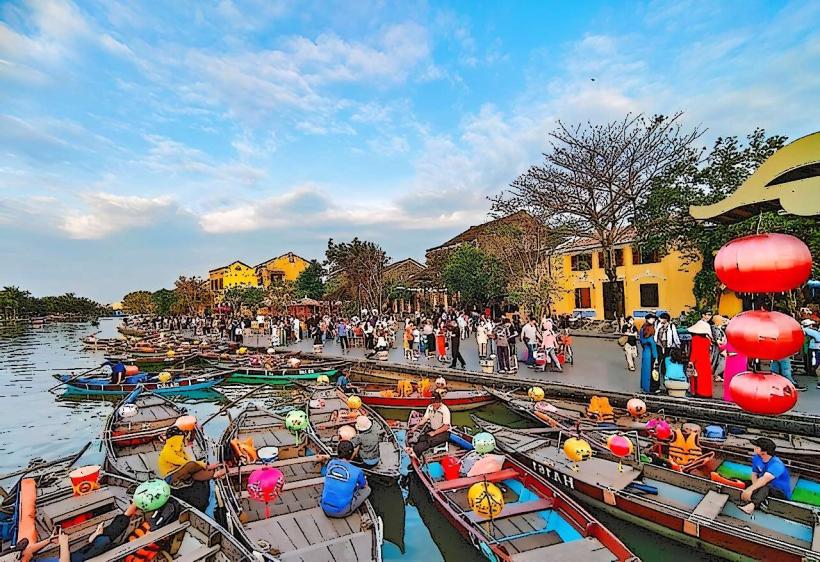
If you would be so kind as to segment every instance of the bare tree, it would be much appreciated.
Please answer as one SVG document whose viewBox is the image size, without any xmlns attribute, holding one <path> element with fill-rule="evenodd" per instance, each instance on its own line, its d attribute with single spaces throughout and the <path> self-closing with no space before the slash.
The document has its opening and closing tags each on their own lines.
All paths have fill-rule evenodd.
<svg viewBox="0 0 820 562">
<path fill-rule="evenodd" d="M 176 297 L 175 308 L 177 313 L 192 314 L 198 314 L 202 311 L 213 306 L 214 300 L 214 296 L 208 285 L 204 280 L 197 276 L 189 277 L 181 276 L 176 280 L 174 291 Z"/>
<path fill-rule="evenodd" d="M 325 265 L 330 274 L 330 290 L 328 296 L 332 298 L 346 298 L 355 302 L 359 308 L 364 307 L 382 309 L 385 293 L 383 273 L 389 259 L 383 249 L 375 243 L 354 238 L 351 242 L 334 243 L 331 238 L 328 242 Z"/>
<path fill-rule="evenodd" d="M 544 154 L 544 163 L 531 167 L 498 196 L 492 199 L 494 212 L 503 213 L 524 210 L 560 235 L 589 238 L 602 248 L 604 271 L 613 288 L 609 293 L 608 311 L 616 311 L 623 300 L 622 290 L 617 281 L 615 247 L 634 223 L 636 207 L 645 197 L 653 183 L 664 175 L 667 170 L 689 156 L 692 143 L 702 135 L 701 129 L 684 130 L 681 121 L 682 112 L 669 116 L 628 115 L 621 120 L 602 124 L 587 123 L 568 126 L 559 121 L 557 128 L 548 135 L 550 151 Z"/>
</svg>

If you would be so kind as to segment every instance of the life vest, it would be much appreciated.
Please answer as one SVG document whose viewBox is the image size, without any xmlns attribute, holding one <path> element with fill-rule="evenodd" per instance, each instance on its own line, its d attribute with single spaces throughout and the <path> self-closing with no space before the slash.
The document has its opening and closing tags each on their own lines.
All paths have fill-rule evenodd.
<svg viewBox="0 0 820 562">
<path fill-rule="evenodd" d="M 587 416 L 595 420 L 600 423 L 614 423 L 614 411 L 607 397 L 592 396 L 587 411 Z"/>
<path fill-rule="evenodd" d="M 703 456 L 703 451 L 699 442 L 699 433 L 695 432 L 691 432 L 686 435 L 679 428 L 674 430 L 673 434 L 674 438 L 669 445 L 669 459 L 673 462 L 679 465 L 685 466 L 699 459 Z"/>
<path fill-rule="evenodd" d="M 392 398 L 396 395 L 394 391 L 390 389 L 388 389 L 380 391 L 380 396 L 387 398 Z"/>
<path fill-rule="evenodd" d="M 124 562 L 149 562 L 157 556 L 161 550 L 161 547 L 155 543 L 153 543 L 141 548 L 134 553 L 125 557 Z M 138 539 L 150 532 L 151 526 L 149 521 L 145 521 L 139 526 L 129 535 L 128 540 L 130 542 Z"/>
<path fill-rule="evenodd" d="M 418 385 L 418 389 L 419 393 L 422 397 L 428 397 L 432 396 L 431 390 L 432 386 L 430 379 L 424 378 L 419 381 Z"/>
<path fill-rule="evenodd" d="M 243 462 L 249 464 L 255 463 L 258 459 L 257 451 L 254 445 L 252 436 L 244 440 L 236 439 L 232 439 L 230 443 L 233 450 L 238 459 Z"/>
<path fill-rule="evenodd" d="M 403 397 L 411 395 L 413 393 L 413 389 L 412 382 L 408 380 L 399 380 L 397 384 L 396 392 L 398 396 Z"/>
</svg>

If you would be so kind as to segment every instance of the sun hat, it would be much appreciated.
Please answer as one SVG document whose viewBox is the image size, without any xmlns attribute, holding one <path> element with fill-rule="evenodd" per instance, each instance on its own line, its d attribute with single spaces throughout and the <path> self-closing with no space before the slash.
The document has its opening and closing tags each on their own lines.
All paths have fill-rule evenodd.
<svg viewBox="0 0 820 562">
<path fill-rule="evenodd" d="M 356 430 L 361 432 L 364 431 L 368 431 L 372 426 L 372 421 L 366 416 L 358 416 L 356 420 L 355 425 Z"/>
</svg>

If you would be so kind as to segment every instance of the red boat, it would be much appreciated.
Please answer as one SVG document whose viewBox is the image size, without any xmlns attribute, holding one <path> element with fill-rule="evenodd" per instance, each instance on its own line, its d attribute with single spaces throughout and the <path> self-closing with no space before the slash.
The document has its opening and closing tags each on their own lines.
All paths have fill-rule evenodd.
<svg viewBox="0 0 820 562">
<path fill-rule="evenodd" d="M 408 383 L 412 385 L 412 392 L 408 386 L 407 391 L 402 392 L 398 385 L 387 385 L 364 383 L 356 383 L 357 393 L 366 404 L 372 407 L 382 408 L 425 409 L 430 403 L 431 392 L 419 392 L 417 383 L 409 381 L 400 381 L 400 383 Z M 443 402 L 452 411 L 466 411 L 487 405 L 495 401 L 495 397 L 485 390 L 448 390 L 443 398 Z"/>
<path fill-rule="evenodd" d="M 472 477 L 435 478 L 441 467 L 431 470 L 433 464 L 449 459 L 463 459 L 470 451 L 470 436 L 459 434 L 456 438 L 461 444 L 447 442 L 447 451 L 436 452 L 432 450 L 425 452 L 422 460 L 412 459 L 413 467 L 431 496 L 437 509 L 448 519 L 450 523 L 488 559 L 494 561 L 576 560 L 588 562 L 619 561 L 638 561 L 637 557 L 613 534 L 570 498 L 550 483 L 508 456 L 501 456 L 503 463 L 497 470 Z M 503 493 L 503 506 L 493 518 L 484 518 L 470 509 L 468 499 L 470 486 L 486 482 L 495 484 Z"/>
</svg>

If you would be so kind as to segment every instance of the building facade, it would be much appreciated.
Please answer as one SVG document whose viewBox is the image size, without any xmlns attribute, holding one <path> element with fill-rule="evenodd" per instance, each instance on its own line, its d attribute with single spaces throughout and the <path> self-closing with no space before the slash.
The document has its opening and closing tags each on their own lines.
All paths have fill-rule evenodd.
<svg viewBox="0 0 820 562">
<path fill-rule="evenodd" d="M 255 272 L 258 279 L 259 286 L 268 287 L 273 280 L 286 281 L 295 281 L 298 277 L 308 266 L 310 262 L 292 252 L 289 252 L 268 260 L 259 264 L 255 268 Z"/>
<path fill-rule="evenodd" d="M 215 295 L 220 295 L 226 290 L 234 287 L 249 286 L 258 286 L 258 281 L 255 269 L 241 261 L 237 260 L 225 266 L 210 270 L 208 275 L 210 288 Z"/>
</svg>

